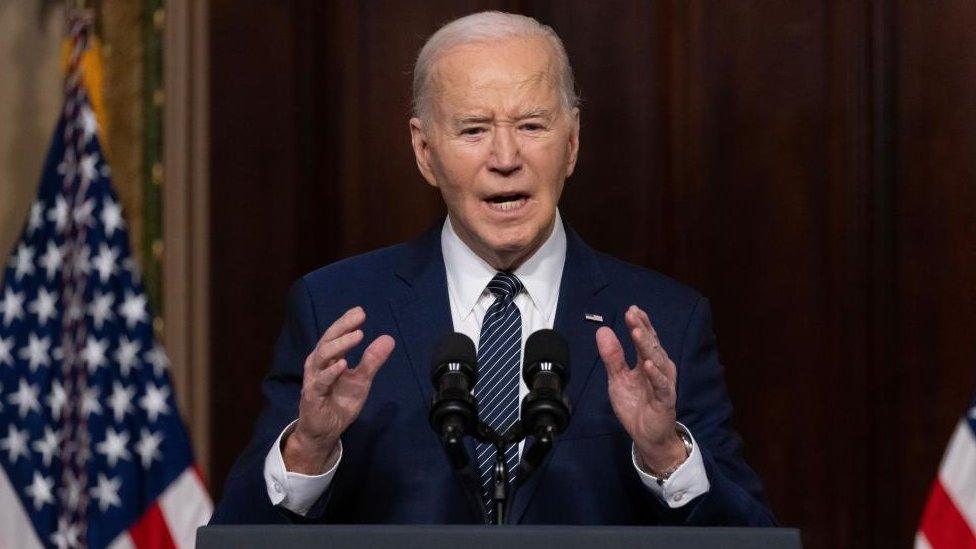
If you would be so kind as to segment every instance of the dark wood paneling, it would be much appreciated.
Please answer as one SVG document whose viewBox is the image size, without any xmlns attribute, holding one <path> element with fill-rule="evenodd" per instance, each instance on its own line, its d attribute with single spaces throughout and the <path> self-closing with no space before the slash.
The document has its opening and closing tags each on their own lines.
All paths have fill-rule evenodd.
<svg viewBox="0 0 976 549">
<path fill-rule="evenodd" d="M 895 29 L 893 80 L 893 173 L 894 311 L 895 326 L 890 343 L 893 351 L 885 372 L 890 378 L 882 405 L 889 423 L 883 448 L 894 474 L 882 486 L 886 500 L 903 503 L 889 506 L 891 522 L 901 540 L 910 534 L 949 436 L 972 395 L 976 370 L 976 132 L 976 3 L 961 1 L 930 3 L 898 1 L 893 14 Z"/>
<path fill-rule="evenodd" d="M 301 247 L 302 227 L 295 223 L 297 201 L 304 182 L 298 164 L 299 153 L 297 68 L 295 63 L 296 19 L 287 3 L 214 1 L 211 16 L 211 110 L 212 298 L 212 417 L 215 439 L 212 444 L 212 487 L 219 494 L 227 471 L 250 437 L 252 422 L 261 403 L 258 385 L 270 362 L 271 350 L 281 317 L 283 293 L 294 279 Z"/>
<path fill-rule="evenodd" d="M 260 404 L 258 385 L 268 367 L 287 286 L 296 276 L 337 259 L 409 238 L 444 215 L 439 196 L 417 173 L 408 140 L 410 69 L 419 46 L 440 24 L 467 12 L 491 8 L 521 11 L 553 26 L 565 42 L 583 95 L 581 157 L 561 204 L 564 216 L 593 246 L 625 259 L 661 270 L 700 289 L 712 300 L 727 379 L 749 460 L 764 479 L 768 499 L 783 524 L 802 527 L 807 547 L 908 547 L 943 448 L 973 388 L 976 258 L 976 136 L 976 4 L 961 0 L 932 4 L 896 0 L 840 2 L 575 1 L 351 2 L 214 0 L 211 13 L 213 228 L 214 485 L 218 494 L 226 471 L 245 443 Z"/>
</svg>

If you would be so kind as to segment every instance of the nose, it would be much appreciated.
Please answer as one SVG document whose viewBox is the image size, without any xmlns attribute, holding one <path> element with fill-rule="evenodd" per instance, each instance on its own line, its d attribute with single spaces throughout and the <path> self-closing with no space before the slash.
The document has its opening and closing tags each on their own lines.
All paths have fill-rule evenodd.
<svg viewBox="0 0 976 549">
<path fill-rule="evenodd" d="M 491 171 L 499 174 L 503 176 L 509 176 L 518 172 L 522 168 L 522 163 L 518 141 L 516 137 L 514 128 L 510 126 L 501 126 L 496 128 L 492 136 L 491 151 L 487 167 Z"/>
</svg>

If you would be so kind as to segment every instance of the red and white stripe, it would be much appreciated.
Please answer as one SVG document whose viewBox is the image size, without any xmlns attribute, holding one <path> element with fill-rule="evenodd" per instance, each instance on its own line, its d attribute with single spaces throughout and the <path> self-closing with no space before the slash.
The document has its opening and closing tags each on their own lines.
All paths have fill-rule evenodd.
<svg viewBox="0 0 976 549">
<path fill-rule="evenodd" d="M 115 539 L 109 546 L 113 549 L 173 549 L 194 548 L 197 528 L 209 520 L 213 509 L 209 494 L 196 467 L 190 467 L 172 482 L 135 525 Z M 26 549 L 43 548 L 44 544 L 38 537 L 28 516 L 5 473 L 0 468 L 0 545 L 0 549 L 11 548 Z"/>
<path fill-rule="evenodd" d="M 196 530 L 210 519 L 213 509 L 209 494 L 196 467 L 190 467 L 165 489 L 159 498 L 146 512 L 134 526 L 114 540 L 109 549 L 128 549 L 159 548 L 192 549 L 195 545 Z"/>
<path fill-rule="evenodd" d="M 940 467 L 938 477 L 931 490 L 915 541 L 915 549 L 955 549 L 976 548 L 976 438 L 965 417 L 956 428 Z"/>
</svg>

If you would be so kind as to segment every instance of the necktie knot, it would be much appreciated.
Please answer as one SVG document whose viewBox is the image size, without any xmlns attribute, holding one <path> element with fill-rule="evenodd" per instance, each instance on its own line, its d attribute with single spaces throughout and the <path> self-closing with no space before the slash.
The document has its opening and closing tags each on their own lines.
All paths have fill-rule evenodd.
<svg viewBox="0 0 976 549">
<path fill-rule="evenodd" d="M 519 294 L 523 288 L 522 284 L 514 274 L 502 272 L 498 272 L 492 280 L 488 283 L 487 288 L 497 299 L 504 303 L 511 302 L 515 296 Z"/>
</svg>

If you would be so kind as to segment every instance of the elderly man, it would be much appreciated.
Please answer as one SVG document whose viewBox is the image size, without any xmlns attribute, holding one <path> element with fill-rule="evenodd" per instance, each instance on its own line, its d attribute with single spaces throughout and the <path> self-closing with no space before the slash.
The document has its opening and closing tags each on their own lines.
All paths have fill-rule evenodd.
<svg viewBox="0 0 976 549">
<path fill-rule="evenodd" d="M 697 293 L 661 275 L 592 251 L 561 219 L 557 207 L 566 178 L 573 174 L 579 146 L 579 114 L 570 65 L 561 41 L 550 28 L 524 16 L 487 11 L 455 20 L 434 34 L 419 53 L 414 75 L 415 116 L 409 123 L 417 166 L 428 183 L 440 190 L 450 215 L 420 239 L 336 263 L 302 277 L 290 291 L 286 321 L 264 389 L 267 401 L 251 443 L 232 470 L 213 522 L 319 522 L 456 523 L 493 522 L 490 494 L 493 457 L 490 446 L 473 446 L 481 497 L 473 497 L 452 470 L 426 415 L 431 396 L 429 364 L 435 342 L 451 330 L 464 333 L 477 343 L 480 376 L 474 390 L 481 420 L 501 430 L 518 420 L 520 397 L 528 392 L 519 374 L 525 338 L 538 329 L 553 328 L 570 342 L 571 379 L 566 392 L 574 411 L 568 427 L 537 471 L 513 494 L 508 523 L 762 525 L 774 522 L 762 500 L 759 480 L 743 461 L 738 437 L 729 428 L 731 411 L 711 329 L 709 303 Z M 512 471 L 523 448 L 513 443 L 504 453 Z"/>
</svg>

